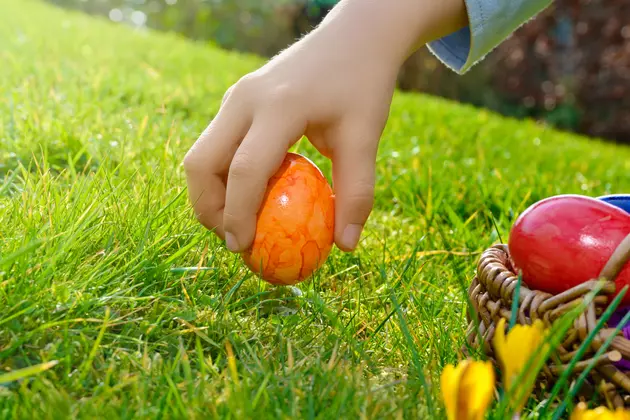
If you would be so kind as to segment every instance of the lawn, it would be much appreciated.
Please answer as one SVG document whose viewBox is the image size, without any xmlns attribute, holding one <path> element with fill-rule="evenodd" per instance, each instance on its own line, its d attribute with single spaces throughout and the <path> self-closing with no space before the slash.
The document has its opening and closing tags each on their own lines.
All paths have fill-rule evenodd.
<svg viewBox="0 0 630 420">
<path fill-rule="evenodd" d="M 554 131 L 534 123 L 505 119 L 490 113 L 421 95 L 397 93 L 379 153 L 376 206 L 360 249 L 351 255 L 334 250 L 322 271 L 296 289 L 275 289 L 250 274 L 237 256 L 195 221 L 187 199 L 182 166 L 182 157 L 217 110 L 225 89 L 262 62 L 260 58 L 232 53 L 169 34 L 138 31 L 29 0 L 0 0 L 0 14 L 8 17 L 0 26 L 0 375 L 35 365 L 30 377 L 0 384 L 0 418 L 245 418 L 438 418 L 444 415 L 439 394 L 439 374 L 445 364 L 457 362 L 466 331 L 466 288 L 472 279 L 479 252 L 507 238 L 512 222 L 529 204 L 553 194 L 572 193 L 591 195 L 630 191 L 630 149 Z M 303 141 L 294 149 L 310 157 L 329 175 L 331 166 Z"/>
</svg>

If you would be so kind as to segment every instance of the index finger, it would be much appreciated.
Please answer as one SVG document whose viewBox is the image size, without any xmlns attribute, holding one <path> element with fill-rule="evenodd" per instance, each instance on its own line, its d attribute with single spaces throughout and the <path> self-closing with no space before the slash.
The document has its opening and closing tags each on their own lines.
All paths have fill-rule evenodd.
<svg viewBox="0 0 630 420">
<path fill-rule="evenodd" d="M 219 112 L 188 152 L 184 160 L 184 167 L 186 172 L 189 198 L 192 203 L 195 214 L 200 223 L 208 229 L 215 231 L 219 237 L 224 238 L 223 221 L 223 212 L 226 191 L 225 183 L 230 163 L 234 154 L 248 127 L 248 121 L 236 107 L 232 107 L 227 104 Z"/>
</svg>

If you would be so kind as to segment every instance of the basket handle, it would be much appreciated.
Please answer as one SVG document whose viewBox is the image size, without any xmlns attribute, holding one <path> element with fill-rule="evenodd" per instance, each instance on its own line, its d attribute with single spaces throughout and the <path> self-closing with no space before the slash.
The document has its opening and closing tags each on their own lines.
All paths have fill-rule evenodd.
<svg viewBox="0 0 630 420">
<path fill-rule="evenodd" d="M 622 270 L 627 262 L 630 261 L 630 233 L 621 242 L 616 249 L 600 273 L 600 278 L 604 278 L 610 281 L 614 281 L 618 275 Z"/>
</svg>

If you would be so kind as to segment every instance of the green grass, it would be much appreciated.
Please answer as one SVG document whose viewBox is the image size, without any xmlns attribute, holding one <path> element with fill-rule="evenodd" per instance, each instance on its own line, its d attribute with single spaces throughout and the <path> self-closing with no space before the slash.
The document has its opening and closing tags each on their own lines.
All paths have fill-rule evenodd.
<svg viewBox="0 0 630 420">
<path fill-rule="evenodd" d="M 507 237 L 515 217 L 534 201 L 558 193 L 599 194 L 630 191 L 630 149 L 556 132 L 531 123 L 500 118 L 490 113 L 425 96 L 397 94 L 379 152 L 376 207 L 360 250 L 352 255 L 334 251 L 324 268 L 311 280 L 300 285 L 302 295 L 274 289 L 249 274 L 238 257 L 229 254 L 222 244 L 195 222 L 187 200 L 181 161 L 186 151 L 217 110 L 224 91 L 241 76 L 259 65 L 261 60 L 186 41 L 173 35 L 140 32 L 28 0 L 0 0 L 0 12 L 7 17 L 0 26 L 0 376 L 11 380 L 0 385 L 0 418 L 245 418 L 422 418 L 444 416 L 437 385 L 443 365 L 458 360 L 466 328 L 464 291 L 473 276 L 478 252 Z M 330 165 L 304 142 L 295 147 L 330 173 Z"/>
</svg>

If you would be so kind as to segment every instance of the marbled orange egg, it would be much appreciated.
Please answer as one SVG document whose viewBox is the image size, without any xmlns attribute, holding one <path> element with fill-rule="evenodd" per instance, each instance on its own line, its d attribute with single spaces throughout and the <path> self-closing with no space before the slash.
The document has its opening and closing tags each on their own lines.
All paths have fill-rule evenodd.
<svg viewBox="0 0 630 420">
<path fill-rule="evenodd" d="M 334 237 L 334 195 L 331 187 L 319 168 L 308 159 L 298 154 L 288 153 L 280 168 L 269 181 L 267 191 L 257 217 L 256 232 L 252 247 L 241 255 L 249 268 L 267 282 L 278 285 L 292 285 L 305 280 L 325 262 L 332 248 Z"/>
</svg>

